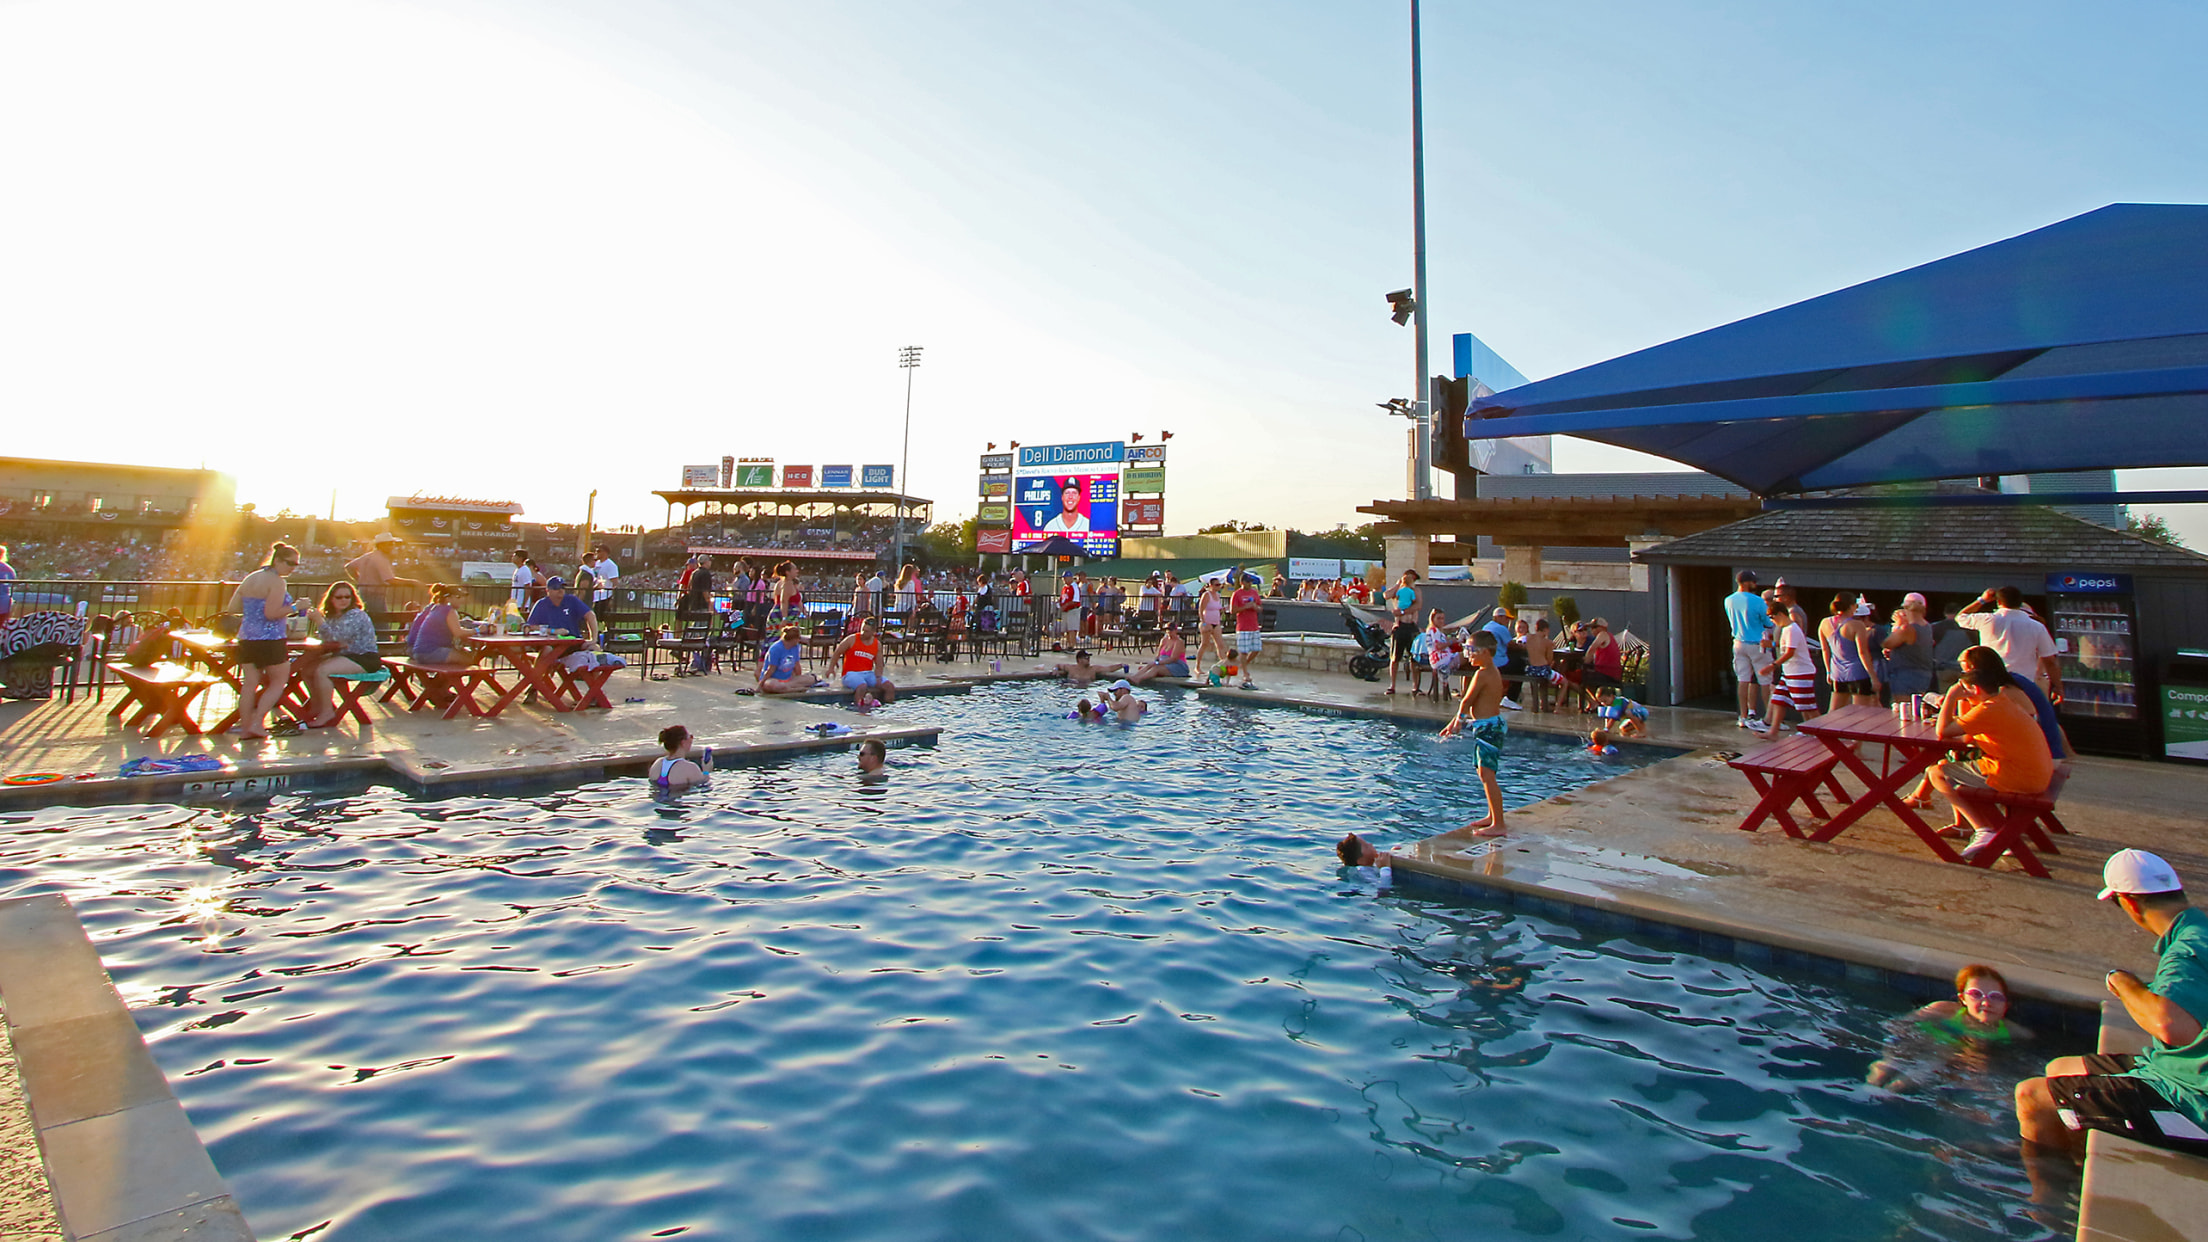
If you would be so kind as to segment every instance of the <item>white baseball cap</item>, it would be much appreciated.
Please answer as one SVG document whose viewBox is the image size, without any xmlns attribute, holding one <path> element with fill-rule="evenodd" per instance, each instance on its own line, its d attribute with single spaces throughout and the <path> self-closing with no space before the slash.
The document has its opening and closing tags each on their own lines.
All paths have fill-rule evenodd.
<svg viewBox="0 0 2208 1242">
<path fill-rule="evenodd" d="M 2155 854 L 2135 849 L 2125 849 L 2110 856 L 2103 869 L 2104 887 L 2097 896 L 2101 900 L 2107 900 L 2118 893 L 2140 895 L 2182 891 L 2184 885 L 2170 864 Z"/>
<path fill-rule="evenodd" d="M 1113 690 L 1132 690 L 1133 686 L 1129 681 L 1122 679 L 1113 683 L 1109 688 Z"/>
</svg>

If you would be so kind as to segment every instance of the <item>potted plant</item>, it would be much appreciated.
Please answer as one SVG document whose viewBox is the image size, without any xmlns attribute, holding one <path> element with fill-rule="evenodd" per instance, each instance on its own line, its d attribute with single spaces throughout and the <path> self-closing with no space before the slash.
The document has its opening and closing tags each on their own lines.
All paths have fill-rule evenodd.
<svg viewBox="0 0 2208 1242">
<path fill-rule="evenodd" d="M 1512 610 L 1514 614 L 1526 604 L 1527 592 L 1524 584 L 1513 581 L 1505 581 L 1500 588 L 1498 596 L 1498 606 Z"/>
<path fill-rule="evenodd" d="M 1557 619 L 1561 629 L 1567 630 L 1580 621 L 1580 611 L 1575 599 L 1569 595 L 1555 595 L 1550 602 L 1550 611 Z"/>
</svg>

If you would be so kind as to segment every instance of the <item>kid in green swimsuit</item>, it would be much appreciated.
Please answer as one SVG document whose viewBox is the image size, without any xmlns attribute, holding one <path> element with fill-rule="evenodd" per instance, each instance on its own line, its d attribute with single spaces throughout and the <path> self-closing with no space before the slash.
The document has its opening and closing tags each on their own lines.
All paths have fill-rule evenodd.
<svg viewBox="0 0 2208 1242">
<path fill-rule="evenodd" d="M 1887 1056 L 1873 1063 L 1867 1076 L 1868 1084 L 1898 1090 L 1910 1085 L 1898 1060 L 1909 1050 L 1918 1053 L 1912 1060 L 1925 1061 L 1928 1044 L 1942 1060 L 1953 1060 L 1988 1048 L 2033 1038 L 2029 1030 L 2005 1017 L 2009 1008 L 2008 985 L 2000 972 L 1991 966 L 1973 963 L 1960 968 L 1955 979 L 1957 1000 L 1930 1002 L 1898 1023 L 1897 1037 L 1887 1047 Z"/>
</svg>

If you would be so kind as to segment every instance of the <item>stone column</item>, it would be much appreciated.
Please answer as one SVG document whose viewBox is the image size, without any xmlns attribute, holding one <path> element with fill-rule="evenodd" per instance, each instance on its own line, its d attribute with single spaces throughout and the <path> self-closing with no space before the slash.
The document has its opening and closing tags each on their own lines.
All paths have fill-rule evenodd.
<svg viewBox="0 0 2208 1242">
<path fill-rule="evenodd" d="M 1533 545 L 1504 545 L 1503 550 L 1503 563 L 1502 572 L 1504 581 L 1515 581 L 1530 587 L 1542 583 L 1544 572 L 1541 547 Z"/>
<path fill-rule="evenodd" d="M 1430 576 L 1431 569 L 1429 541 L 1423 534 L 1385 535 L 1383 539 L 1387 582 L 1392 583 L 1398 580 L 1405 570 L 1416 570 L 1422 580 Z"/>
</svg>

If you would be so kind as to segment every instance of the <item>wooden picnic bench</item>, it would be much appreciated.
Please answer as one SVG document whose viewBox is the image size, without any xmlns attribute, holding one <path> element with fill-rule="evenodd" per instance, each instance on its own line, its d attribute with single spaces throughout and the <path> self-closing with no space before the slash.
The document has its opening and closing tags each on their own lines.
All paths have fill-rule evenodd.
<svg viewBox="0 0 2208 1242">
<path fill-rule="evenodd" d="M 429 664 L 402 655 L 383 658 L 383 667 L 390 675 L 388 686 L 378 701 L 388 703 L 396 696 L 410 712 L 438 706 L 434 699 L 441 693 L 450 693 L 451 701 L 443 705 L 442 718 L 451 719 L 463 713 L 479 717 L 495 714 L 476 701 L 475 692 L 486 685 L 496 694 L 503 694 L 504 688 L 495 680 L 493 667 L 486 664 Z"/>
<path fill-rule="evenodd" d="M 386 670 L 381 668 L 372 672 L 336 673 L 329 674 L 335 695 L 335 705 L 332 724 L 350 714 L 364 729 L 372 723 L 366 713 L 363 699 L 378 687 L 386 685 L 394 676 Z"/>
<path fill-rule="evenodd" d="M 1798 839 L 1809 836 L 1792 818 L 1791 807 L 1798 801 L 1817 819 L 1830 818 L 1815 794 L 1820 787 L 1828 790 L 1841 806 L 1846 806 L 1851 798 L 1839 784 L 1835 770 L 1840 758 L 1819 739 L 1798 734 L 1757 748 L 1727 762 L 1729 766 L 1743 773 L 1760 798 L 1739 826 L 1744 831 L 1755 831 L 1766 818 L 1775 819 L 1787 835 Z"/>
<path fill-rule="evenodd" d="M 126 690 L 108 716 L 115 719 L 135 707 L 137 711 L 124 723 L 127 728 L 143 728 L 144 736 L 155 738 L 175 726 L 195 734 L 204 731 L 191 717 L 191 708 L 198 697 L 213 686 L 223 684 L 223 678 L 176 663 L 164 662 L 145 667 L 112 661 L 106 666 Z"/>
<path fill-rule="evenodd" d="M 2004 855 L 2013 856 L 2026 873 L 2038 878 L 2052 878 L 2035 853 L 2059 854 L 2042 824 L 2050 825 L 2056 832 L 2068 832 L 2054 815 L 2055 800 L 2045 794 L 2027 795 L 1989 790 L 1974 790 L 1971 796 L 1976 808 L 1982 813 L 1990 808 L 1998 818 L 1990 829 L 1995 835 L 1986 845 L 1961 856 L 1964 863 L 1974 867 L 1989 868 Z"/>
</svg>

